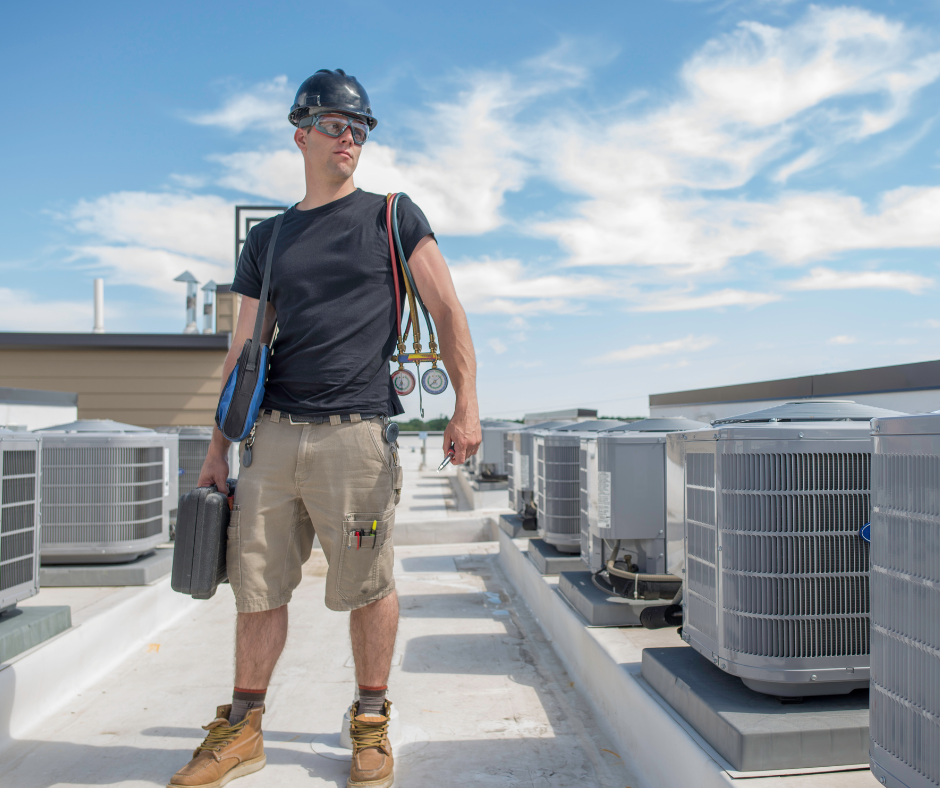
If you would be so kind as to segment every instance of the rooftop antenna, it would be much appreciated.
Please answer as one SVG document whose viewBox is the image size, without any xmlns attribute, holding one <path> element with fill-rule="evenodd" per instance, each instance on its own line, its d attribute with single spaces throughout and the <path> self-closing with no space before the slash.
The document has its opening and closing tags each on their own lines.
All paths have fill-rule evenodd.
<svg viewBox="0 0 940 788">
<path fill-rule="evenodd" d="M 218 285 L 212 279 L 200 289 L 204 292 L 203 319 L 203 334 L 211 334 L 215 332 L 213 318 L 215 293 Z"/>
<path fill-rule="evenodd" d="M 183 332 L 185 334 L 199 334 L 196 316 L 196 306 L 198 281 L 191 272 L 185 271 L 173 280 L 177 282 L 185 282 L 187 286 L 186 299 L 186 326 Z"/>
</svg>

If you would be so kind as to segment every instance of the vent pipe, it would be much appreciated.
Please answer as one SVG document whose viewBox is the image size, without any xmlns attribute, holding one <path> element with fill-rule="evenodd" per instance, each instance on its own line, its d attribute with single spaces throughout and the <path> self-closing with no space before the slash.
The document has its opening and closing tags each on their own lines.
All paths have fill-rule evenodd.
<svg viewBox="0 0 940 788">
<path fill-rule="evenodd" d="M 103 278 L 94 278 L 94 320 L 93 333 L 98 334 L 104 333 L 104 282 Z"/>
<path fill-rule="evenodd" d="M 174 279 L 174 281 L 186 283 L 186 324 L 183 333 L 188 334 L 199 334 L 196 315 L 197 289 L 198 281 L 191 272 L 186 271 Z"/>
<path fill-rule="evenodd" d="M 211 280 L 201 288 L 204 293 L 203 318 L 203 334 L 211 334 L 215 332 L 213 316 L 214 316 L 215 296 L 217 285 L 213 280 Z"/>
</svg>

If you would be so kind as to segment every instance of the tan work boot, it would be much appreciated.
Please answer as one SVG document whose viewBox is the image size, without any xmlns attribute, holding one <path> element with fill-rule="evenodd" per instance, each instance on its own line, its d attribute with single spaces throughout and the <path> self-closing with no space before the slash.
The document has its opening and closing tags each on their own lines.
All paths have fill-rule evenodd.
<svg viewBox="0 0 940 788">
<path fill-rule="evenodd" d="M 193 759 L 173 776 L 167 788 L 220 788 L 232 780 L 260 770 L 266 764 L 261 727 L 264 706 L 250 710 L 244 720 L 233 726 L 228 721 L 232 705 L 218 706 L 216 719 L 202 727 L 209 732 L 203 742 L 193 753 Z"/>
<path fill-rule="evenodd" d="M 388 730 L 391 702 L 385 701 L 384 716 L 372 715 L 358 715 L 359 701 L 354 703 L 351 715 L 350 732 L 353 745 L 353 751 L 350 775 L 347 782 L 347 788 L 391 788 L 394 782 L 394 761 L 388 735 Z"/>
</svg>

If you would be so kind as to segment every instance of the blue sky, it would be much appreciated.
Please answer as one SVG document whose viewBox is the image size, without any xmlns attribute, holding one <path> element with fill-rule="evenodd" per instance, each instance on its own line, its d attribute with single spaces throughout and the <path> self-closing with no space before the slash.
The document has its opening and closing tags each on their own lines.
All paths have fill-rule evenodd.
<svg viewBox="0 0 940 788">
<path fill-rule="evenodd" d="M 403 4 L 366 1 L 328 4 L 187 3 L 14 6 L 5 12 L 0 172 L 1 269 L 0 329 L 87 331 L 92 323 L 92 278 L 106 278 L 106 330 L 176 332 L 183 328 L 183 287 L 171 280 L 186 268 L 203 280 L 231 281 L 235 203 L 290 203 L 303 197 L 301 170 L 286 114 L 298 84 L 317 68 L 345 68 L 367 86 L 380 124 L 363 152 L 356 183 L 374 192 L 405 191 L 426 210 L 469 314 L 479 358 L 483 415 L 517 417 L 528 411 L 580 405 L 616 415 L 642 414 L 648 393 L 940 358 L 940 314 L 936 308 L 940 270 L 940 1 L 835 4 L 777 0 L 691 2 Z M 450 411 L 452 396 L 424 397 L 428 416 Z M 418 410 L 415 393 L 405 400 L 411 416 Z"/>
</svg>

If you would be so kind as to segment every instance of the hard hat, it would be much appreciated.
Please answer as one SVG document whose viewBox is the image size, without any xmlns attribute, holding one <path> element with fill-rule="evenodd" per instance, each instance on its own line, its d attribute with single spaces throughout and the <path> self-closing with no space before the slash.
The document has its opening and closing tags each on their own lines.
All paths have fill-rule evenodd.
<svg viewBox="0 0 940 788">
<path fill-rule="evenodd" d="M 332 70 L 322 69 L 304 81 L 298 90 L 288 118 L 293 125 L 301 128 L 311 125 L 313 116 L 330 111 L 340 112 L 360 119 L 366 122 L 371 130 L 377 125 L 377 119 L 372 116 L 370 100 L 364 88 L 355 77 L 349 76 L 341 69 Z"/>
</svg>

